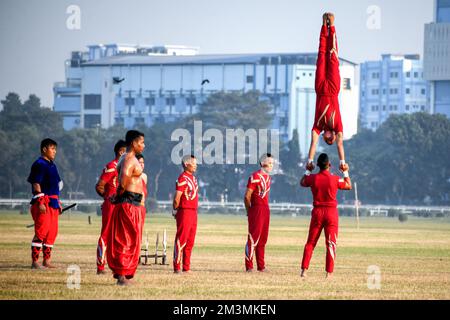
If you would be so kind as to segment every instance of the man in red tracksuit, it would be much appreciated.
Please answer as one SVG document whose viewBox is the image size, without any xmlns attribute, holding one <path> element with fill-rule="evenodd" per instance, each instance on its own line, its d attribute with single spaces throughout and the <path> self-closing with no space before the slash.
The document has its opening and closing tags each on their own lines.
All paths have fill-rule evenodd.
<svg viewBox="0 0 450 320">
<path fill-rule="evenodd" d="M 177 227 L 177 231 L 175 239 L 173 262 L 174 273 L 181 273 L 181 267 L 183 272 L 190 273 L 190 261 L 195 239 L 197 227 L 198 190 L 197 178 L 193 175 L 196 171 L 197 167 L 197 163 L 196 159 L 193 155 L 189 155 L 182 158 L 182 164 L 184 171 L 178 178 L 176 184 L 176 191 L 173 202 L 173 208 L 176 212 L 175 216 Z"/>
<path fill-rule="evenodd" d="M 351 190 L 352 188 L 348 172 L 348 166 L 346 163 L 343 167 L 344 179 L 330 173 L 330 169 L 331 165 L 327 154 L 321 154 L 318 159 L 317 164 L 321 171 L 317 174 L 312 174 L 307 170 L 300 183 L 302 187 L 307 187 L 311 188 L 314 200 L 308 238 L 304 250 L 301 268 L 302 268 L 301 276 L 306 278 L 306 271 L 309 267 L 310 261 L 314 250 L 323 228 L 325 232 L 326 254 L 326 266 L 327 278 L 331 278 L 334 269 L 334 265 L 336 254 L 336 244 L 338 233 L 338 211 L 337 207 L 338 203 L 336 199 L 338 189 L 343 190 Z"/>
<path fill-rule="evenodd" d="M 345 158 L 343 142 L 343 126 L 341 118 L 338 96 L 340 91 L 341 82 L 339 68 L 338 48 L 335 28 L 334 23 L 334 15 L 326 12 L 323 16 L 323 24 L 321 29 L 319 49 L 317 61 L 315 85 L 316 97 L 316 104 L 315 117 L 311 135 L 311 141 L 306 169 L 311 171 L 315 168 L 313 162 L 319 137 L 323 130 L 323 138 L 326 143 L 331 145 L 336 141 L 337 148 L 340 161 L 340 167 L 342 171 L 345 162 Z"/>
<path fill-rule="evenodd" d="M 118 175 L 116 167 L 119 159 L 126 150 L 126 144 L 124 140 L 120 140 L 114 145 L 115 159 L 108 163 L 105 167 L 96 185 L 96 191 L 104 200 L 104 201 L 101 207 L 102 213 L 102 228 L 100 237 L 98 241 L 97 252 L 97 274 L 103 274 L 107 272 L 104 270 L 106 261 L 107 233 L 107 226 L 115 206 L 111 203 L 111 198 L 115 196 L 117 189 L 117 183 Z"/>
<path fill-rule="evenodd" d="M 244 202 L 247 211 L 248 221 L 248 239 L 245 248 L 245 267 L 247 272 L 253 272 L 253 257 L 256 256 L 257 270 L 261 272 L 265 272 L 265 261 L 264 257 L 265 251 L 265 247 L 268 237 L 270 217 L 269 196 L 271 181 L 270 173 L 273 168 L 274 160 L 271 154 L 266 154 L 261 157 L 260 162 L 261 169 L 255 172 L 249 177 Z"/>
</svg>

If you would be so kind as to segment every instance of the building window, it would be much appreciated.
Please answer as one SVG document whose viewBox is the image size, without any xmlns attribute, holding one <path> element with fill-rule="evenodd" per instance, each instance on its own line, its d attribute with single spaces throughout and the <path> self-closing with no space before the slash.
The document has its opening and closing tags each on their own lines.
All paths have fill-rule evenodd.
<svg viewBox="0 0 450 320">
<path fill-rule="evenodd" d="M 196 98 L 193 96 L 189 96 L 191 97 L 187 97 L 186 100 L 187 105 L 191 106 L 196 105 Z"/>
<path fill-rule="evenodd" d="M 135 98 L 128 97 L 126 98 L 125 99 L 125 103 L 127 106 L 131 106 L 135 105 Z"/>
<path fill-rule="evenodd" d="M 271 85 L 271 77 L 267 77 L 267 85 Z"/>
<path fill-rule="evenodd" d="M 426 94 L 426 90 L 425 89 L 421 89 L 421 94 L 424 95 Z"/>
<path fill-rule="evenodd" d="M 425 106 L 423 104 L 421 107 L 422 112 L 423 111 L 425 111 Z"/>
<path fill-rule="evenodd" d="M 398 78 L 398 72 L 390 72 L 390 78 Z"/>
<path fill-rule="evenodd" d="M 147 106 L 154 106 L 155 104 L 155 98 L 153 97 L 147 97 L 149 98 L 145 98 L 145 102 Z"/>
<path fill-rule="evenodd" d="M 411 74 L 411 72 L 406 72 L 406 77 L 409 78 L 410 78 Z"/>
<path fill-rule="evenodd" d="M 144 126 L 145 124 L 145 118 L 141 117 L 137 117 L 136 119 L 135 117 L 135 125 L 140 126 Z"/>
<path fill-rule="evenodd" d="M 380 78 L 380 74 L 378 73 L 372 73 L 372 79 L 379 79 Z"/>
<path fill-rule="evenodd" d="M 343 85 L 344 90 L 349 90 L 351 89 L 351 85 L 350 78 L 344 78 Z"/>
<path fill-rule="evenodd" d="M 249 83 L 253 83 L 254 79 L 254 77 L 250 75 L 251 76 L 247 76 L 246 78 L 246 82 Z"/>
<path fill-rule="evenodd" d="M 101 115 L 85 115 L 84 118 L 84 127 L 87 128 L 95 128 L 101 125 Z"/>
<path fill-rule="evenodd" d="M 166 105 L 170 105 L 171 106 L 175 105 L 175 97 L 169 97 L 167 98 L 166 99 Z"/>
<path fill-rule="evenodd" d="M 410 88 L 406 88 L 406 94 L 410 94 Z"/>
<path fill-rule="evenodd" d="M 386 93 L 386 89 L 383 89 L 382 92 L 384 96 Z"/>
<path fill-rule="evenodd" d="M 84 109 L 101 109 L 101 95 L 95 94 L 88 94 L 84 95 Z"/>
<path fill-rule="evenodd" d="M 115 124 L 123 127 L 124 125 L 124 118 L 122 117 L 116 117 L 115 120 Z"/>
<path fill-rule="evenodd" d="M 398 93 L 398 89 L 390 89 L 390 91 L 389 91 L 391 95 L 399 94 Z"/>
<path fill-rule="evenodd" d="M 414 72 L 414 78 L 418 78 L 418 72 Z"/>
<path fill-rule="evenodd" d="M 406 105 L 405 108 L 406 111 L 409 111 L 409 107 L 410 109 L 409 105 Z"/>
</svg>

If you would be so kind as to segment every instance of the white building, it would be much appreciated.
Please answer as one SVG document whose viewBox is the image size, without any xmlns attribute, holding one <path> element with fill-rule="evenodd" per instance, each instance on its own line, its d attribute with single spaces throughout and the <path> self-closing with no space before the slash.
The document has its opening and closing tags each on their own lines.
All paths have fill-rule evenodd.
<svg viewBox="0 0 450 320">
<path fill-rule="evenodd" d="M 99 126 L 106 128 L 120 122 L 129 129 L 140 122 L 149 126 L 162 117 L 168 122 L 198 111 L 199 105 L 212 93 L 220 91 L 233 92 L 231 91 L 245 92 L 251 90 L 259 90 L 265 99 L 269 99 L 273 107 L 273 121 L 272 128 L 280 130 L 281 140 L 286 141 L 291 138 L 294 128 L 299 130 L 301 151 L 304 155 L 308 149 L 315 108 L 315 96 L 314 87 L 316 54 L 310 53 L 274 54 L 220 54 L 200 55 L 197 48 L 178 46 L 144 46 L 139 47 L 113 44 L 89 46 L 89 52 L 73 52 L 71 60 L 66 61 L 66 81 L 54 85 L 54 110 L 63 114 L 65 130 L 77 127 L 85 128 Z M 342 58 L 340 70 L 343 84 L 340 96 L 341 110 L 346 138 L 353 136 L 357 130 L 358 98 L 359 94 L 355 81 L 355 64 Z M 202 84 L 207 78 L 209 82 Z"/>
<path fill-rule="evenodd" d="M 382 60 L 365 62 L 360 65 L 360 114 L 361 126 L 370 129 L 375 130 L 392 114 L 420 112 L 430 112 L 430 86 L 428 82 L 423 79 L 423 67 L 419 55 L 398 55 L 386 54 L 382 56 Z"/>
<path fill-rule="evenodd" d="M 434 22 L 425 25 L 424 40 L 424 77 L 431 82 L 431 101 L 432 113 L 441 113 L 450 118 L 450 0 L 435 0 L 434 13 Z"/>
</svg>

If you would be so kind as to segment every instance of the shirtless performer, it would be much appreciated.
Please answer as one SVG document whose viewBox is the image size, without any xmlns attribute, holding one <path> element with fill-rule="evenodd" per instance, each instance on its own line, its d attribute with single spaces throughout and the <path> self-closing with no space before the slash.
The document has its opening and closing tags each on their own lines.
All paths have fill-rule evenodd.
<svg viewBox="0 0 450 320">
<path fill-rule="evenodd" d="M 142 216 L 141 203 L 143 195 L 143 185 L 141 176 L 143 171 L 142 167 L 136 157 L 136 154 L 141 154 L 145 148 L 144 139 L 144 134 L 135 130 L 131 130 L 126 133 L 126 138 L 127 152 L 120 159 L 117 166 L 118 174 L 118 188 L 116 198 L 114 199 L 115 207 L 110 221 L 108 238 L 107 253 L 107 258 L 108 264 L 113 273 L 118 285 L 129 285 L 131 280 L 134 276 L 139 260 L 141 241 Z"/>
</svg>

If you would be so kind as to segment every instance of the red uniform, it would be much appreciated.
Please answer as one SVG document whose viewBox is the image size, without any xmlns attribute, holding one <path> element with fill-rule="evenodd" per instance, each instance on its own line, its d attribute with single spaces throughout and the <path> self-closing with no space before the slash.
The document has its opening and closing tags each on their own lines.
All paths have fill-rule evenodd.
<svg viewBox="0 0 450 320">
<path fill-rule="evenodd" d="M 336 244 L 338 233 L 338 213 L 336 196 L 339 189 L 345 190 L 346 185 L 345 181 L 339 177 L 331 174 L 328 170 L 323 170 L 316 174 L 312 174 L 306 177 L 304 181 L 305 187 L 310 187 L 312 192 L 314 201 L 309 231 L 308 239 L 304 249 L 302 264 L 302 269 L 308 269 L 312 254 L 315 247 L 320 236 L 322 229 L 325 229 L 326 254 L 326 271 L 331 274 L 334 269 L 334 264 L 336 256 Z"/>
<path fill-rule="evenodd" d="M 176 215 L 177 231 L 175 239 L 173 262 L 174 271 L 179 271 L 182 263 L 182 267 L 183 271 L 190 271 L 190 259 L 195 239 L 197 227 L 198 190 L 197 180 L 195 176 L 185 171 L 178 177 L 176 184 L 176 191 L 182 192 L 179 207 Z"/>
<path fill-rule="evenodd" d="M 107 227 L 114 209 L 114 204 L 111 204 L 110 197 L 116 194 L 117 186 L 117 181 L 118 177 L 117 166 L 118 161 L 115 159 L 107 164 L 103 170 L 102 174 L 100 178 L 102 180 L 105 182 L 104 197 L 104 201 L 101 207 L 102 213 L 102 226 L 101 233 L 100 237 L 98 241 L 97 252 L 97 269 L 100 271 L 104 270 L 104 268 L 106 261 L 107 233 Z"/>
<path fill-rule="evenodd" d="M 107 254 L 107 259 L 108 265 L 113 272 L 116 279 L 119 276 L 124 276 L 128 279 L 133 278 L 138 265 L 141 247 L 142 223 L 142 207 L 141 205 L 142 195 L 126 191 L 119 196 L 108 225 L 107 242 L 108 245 L 106 250 Z"/>
<path fill-rule="evenodd" d="M 247 188 L 253 190 L 251 198 L 251 206 L 248 212 L 248 240 L 245 249 L 245 264 L 246 270 L 253 269 L 253 256 L 256 255 L 257 269 L 261 271 L 265 269 L 265 261 L 264 259 L 265 247 L 268 237 L 270 217 L 269 200 L 269 196 L 271 181 L 271 177 L 261 169 L 250 176 L 248 180 Z"/>
<path fill-rule="evenodd" d="M 322 26 L 320 37 L 320 42 L 317 63 L 315 85 L 316 97 L 316 108 L 313 129 L 319 136 L 322 131 L 327 130 L 333 131 L 336 133 L 343 132 L 343 128 L 340 111 L 338 97 L 340 90 L 340 79 L 339 66 L 338 49 L 336 37 L 335 27 L 331 26 L 328 30 L 327 26 Z"/>
<path fill-rule="evenodd" d="M 141 221 L 142 224 L 141 229 L 141 238 L 142 240 L 142 235 L 144 228 L 146 215 L 146 211 L 145 202 L 141 205 L 141 216 L 142 214 Z M 144 202 L 147 197 L 148 192 L 147 188 L 147 184 L 145 183 L 144 179 L 142 179 L 143 187 L 143 196 Z"/>
</svg>

